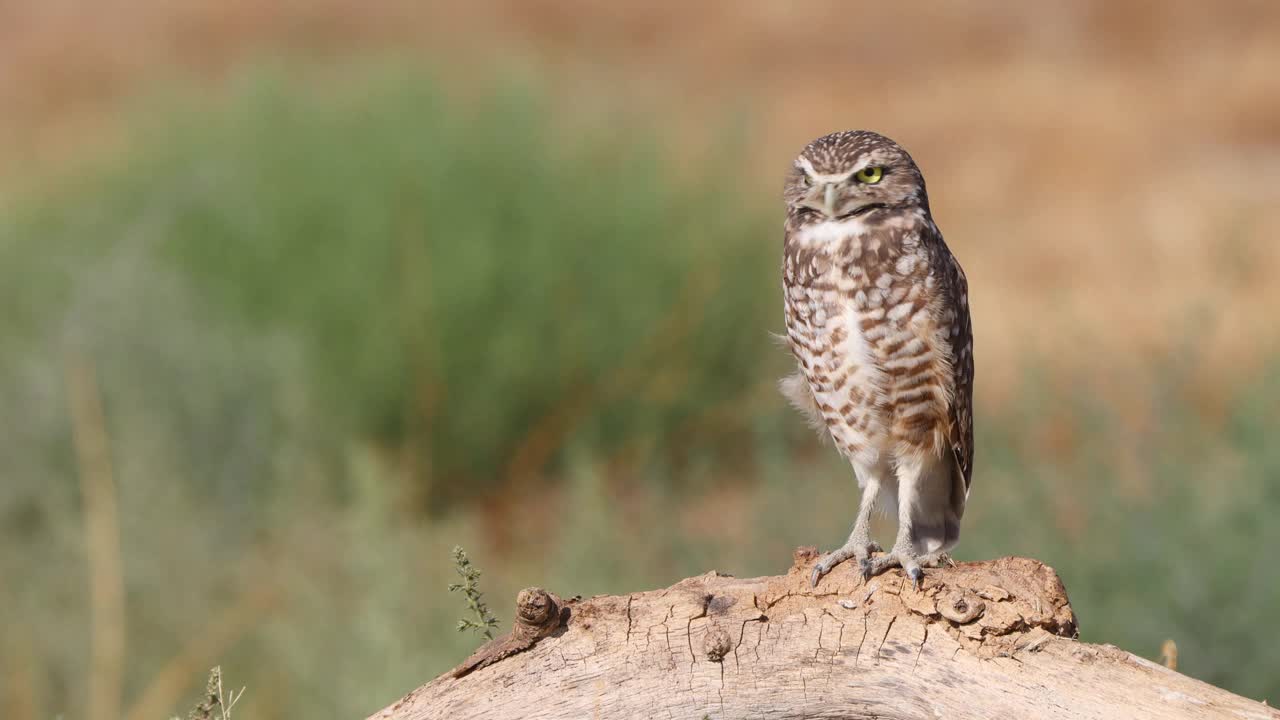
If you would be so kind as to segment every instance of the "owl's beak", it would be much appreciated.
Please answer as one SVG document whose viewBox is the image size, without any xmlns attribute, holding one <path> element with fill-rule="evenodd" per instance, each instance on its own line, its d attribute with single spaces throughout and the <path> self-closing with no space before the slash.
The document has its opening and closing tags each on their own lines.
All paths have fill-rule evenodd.
<svg viewBox="0 0 1280 720">
<path fill-rule="evenodd" d="M 813 184 L 806 195 L 801 201 L 800 205 L 822 212 L 827 218 L 835 218 L 837 210 L 843 200 L 841 196 L 841 182 L 818 182 Z"/>
<path fill-rule="evenodd" d="M 835 217 L 835 209 L 838 193 L 838 186 L 834 183 L 829 183 L 824 186 L 823 205 L 823 210 L 827 217 Z"/>
</svg>

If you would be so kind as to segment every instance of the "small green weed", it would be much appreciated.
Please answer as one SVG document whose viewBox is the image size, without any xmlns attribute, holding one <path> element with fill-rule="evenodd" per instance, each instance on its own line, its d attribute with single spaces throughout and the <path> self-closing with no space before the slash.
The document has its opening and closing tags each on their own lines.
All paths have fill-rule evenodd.
<svg viewBox="0 0 1280 720">
<path fill-rule="evenodd" d="M 489 611 L 479 588 L 480 571 L 473 565 L 461 546 L 455 546 L 451 552 L 456 573 L 462 578 L 462 582 L 449 584 L 449 592 L 462 592 L 472 617 L 458 619 L 457 628 L 459 632 L 470 630 L 483 633 L 487 639 L 493 639 L 493 628 L 497 627 L 498 621 Z"/>
</svg>

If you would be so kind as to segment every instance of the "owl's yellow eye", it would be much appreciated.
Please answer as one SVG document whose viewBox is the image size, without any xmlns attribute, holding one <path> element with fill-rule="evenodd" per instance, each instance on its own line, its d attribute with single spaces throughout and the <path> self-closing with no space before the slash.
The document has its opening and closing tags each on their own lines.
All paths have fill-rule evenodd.
<svg viewBox="0 0 1280 720">
<path fill-rule="evenodd" d="M 883 167 L 866 167 L 856 172 L 854 176 L 859 183 L 868 184 L 874 184 L 879 182 L 883 176 Z"/>
</svg>

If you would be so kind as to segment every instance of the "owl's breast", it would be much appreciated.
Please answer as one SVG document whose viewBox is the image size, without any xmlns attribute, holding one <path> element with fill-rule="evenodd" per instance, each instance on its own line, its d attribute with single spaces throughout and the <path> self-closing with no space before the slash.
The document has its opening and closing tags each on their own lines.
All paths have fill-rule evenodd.
<svg viewBox="0 0 1280 720">
<path fill-rule="evenodd" d="M 950 406 L 955 387 L 952 365 L 951 329 L 957 309 L 951 306 L 935 267 L 925 249 L 921 248 L 918 252 L 905 254 L 873 280 L 875 290 L 854 298 L 853 311 L 858 317 L 870 359 L 880 371 L 885 415 L 890 418 L 889 433 L 898 454 L 905 452 L 940 456 L 946 447 L 950 424 Z"/>
<path fill-rule="evenodd" d="M 843 453 L 862 462 L 873 462 L 882 455 L 908 447 L 936 450 L 945 436 L 951 373 L 946 316 L 924 257 L 904 254 L 892 262 L 871 265 L 820 260 L 810 264 L 811 273 L 792 273 L 786 285 L 786 325 L 789 344 L 834 441 Z"/>
<path fill-rule="evenodd" d="M 813 396 L 814 404 L 838 449 L 846 456 L 868 465 L 874 464 L 887 443 L 888 420 L 883 411 L 883 374 L 868 345 L 860 314 L 854 310 L 854 297 L 867 289 L 861 276 L 844 272 L 837 266 L 828 264 L 824 271 L 797 278 L 786 284 L 785 313 L 788 343 Z"/>
</svg>

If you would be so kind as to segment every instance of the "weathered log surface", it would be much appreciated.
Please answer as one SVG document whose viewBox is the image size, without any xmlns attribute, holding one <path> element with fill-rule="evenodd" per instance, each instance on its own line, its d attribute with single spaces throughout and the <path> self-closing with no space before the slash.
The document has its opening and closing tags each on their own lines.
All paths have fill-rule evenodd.
<svg viewBox="0 0 1280 720">
<path fill-rule="evenodd" d="M 1275 709 L 1185 676 L 1111 646 L 1085 644 L 1075 640 L 1077 624 L 1065 591 L 1054 570 L 1032 559 L 1008 558 L 929 571 L 919 591 L 895 571 L 865 582 L 844 564 L 811 589 L 807 580 L 815 556 L 808 548 L 797 551 L 795 566 L 784 576 L 739 579 L 710 572 L 661 590 L 565 601 L 556 627 L 511 653 L 512 641 L 499 638 L 489 652 L 483 648 L 457 669 L 433 680 L 372 717 L 381 720 L 588 718 L 929 718 L 1229 718 L 1233 720 L 1280 720 Z"/>
</svg>

